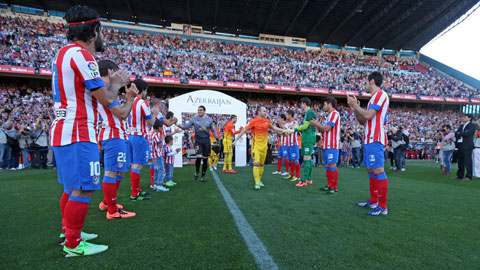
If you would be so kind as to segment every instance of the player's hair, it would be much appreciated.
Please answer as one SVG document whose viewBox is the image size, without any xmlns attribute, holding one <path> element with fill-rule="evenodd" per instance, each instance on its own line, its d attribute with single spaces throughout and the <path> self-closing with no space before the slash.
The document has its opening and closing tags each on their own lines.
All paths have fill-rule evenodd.
<svg viewBox="0 0 480 270">
<path fill-rule="evenodd" d="M 101 27 L 100 21 L 96 21 L 94 22 L 85 23 L 70 25 L 68 26 L 67 37 L 68 41 L 76 41 L 78 40 L 86 42 L 90 40 L 95 37 L 95 32 L 99 34 Z M 70 8 L 66 13 L 64 17 L 68 24 L 73 23 L 80 22 L 84 22 L 99 19 L 99 14 L 93 9 L 89 7 L 82 5 L 77 5 Z"/>
<path fill-rule="evenodd" d="M 464 114 L 464 116 L 466 116 L 471 120 L 473 120 L 473 115 L 471 114 Z"/>
<path fill-rule="evenodd" d="M 205 106 L 201 105 L 197 108 L 202 108 L 204 111 L 205 113 L 206 109 Z"/>
<path fill-rule="evenodd" d="M 332 107 L 336 108 L 337 102 L 336 98 L 329 96 L 323 101 L 325 102 L 332 105 Z"/>
<path fill-rule="evenodd" d="M 156 130 L 163 127 L 162 121 L 161 121 L 158 119 L 157 119 L 154 124 L 153 127 L 155 130 Z"/>
<path fill-rule="evenodd" d="M 287 113 L 286 111 L 287 115 L 288 115 L 292 116 L 293 118 L 295 114 L 293 110 L 289 109 L 288 111 L 287 109 Z"/>
<path fill-rule="evenodd" d="M 173 141 L 173 137 L 170 135 L 169 135 L 165 137 L 165 143 L 168 144 Z"/>
<path fill-rule="evenodd" d="M 442 127 L 447 128 L 450 130 L 452 129 L 452 128 L 450 124 L 446 124 Z"/>
<path fill-rule="evenodd" d="M 166 119 L 169 119 L 173 117 L 174 115 L 174 113 L 170 111 L 169 110 L 166 114 Z"/>
<path fill-rule="evenodd" d="M 280 117 L 282 119 L 285 121 L 286 119 L 286 115 L 285 114 L 281 114 Z"/>
<path fill-rule="evenodd" d="M 376 71 L 368 75 L 368 81 L 374 80 L 376 86 L 379 87 L 380 87 L 383 81 L 383 76 L 380 72 Z"/>
<path fill-rule="evenodd" d="M 235 115 L 231 115 L 231 118 L 229 119 L 234 120 L 232 119 L 237 118 L 237 116 Z"/>
<path fill-rule="evenodd" d="M 263 106 L 259 106 L 256 108 L 255 115 L 258 115 L 260 111 Z"/>
<path fill-rule="evenodd" d="M 307 97 L 304 97 L 300 99 L 300 102 L 306 104 L 308 106 L 312 105 L 311 104 L 311 100 Z"/>
<path fill-rule="evenodd" d="M 108 70 L 118 71 L 119 69 L 119 68 L 116 63 L 111 60 L 99 60 L 98 63 L 100 75 L 102 77 L 104 77 L 108 75 Z"/>
<path fill-rule="evenodd" d="M 158 104 L 161 104 L 162 102 L 163 101 L 159 98 L 153 98 L 151 102 L 152 107 Z"/>
<path fill-rule="evenodd" d="M 145 91 L 147 91 L 148 87 L 148 85 L 144 80 L 140 79 L 135 79 L 133 83 L 135 84 L 138 90 L 138 94 L 140 94 Z"/>
</svg>

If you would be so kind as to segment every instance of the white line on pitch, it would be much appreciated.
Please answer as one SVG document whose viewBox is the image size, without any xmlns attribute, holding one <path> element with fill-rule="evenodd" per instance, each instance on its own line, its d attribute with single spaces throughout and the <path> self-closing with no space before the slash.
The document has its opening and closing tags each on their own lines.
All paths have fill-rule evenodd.
<svg viewBox="0 0 480 270">
<path fill-rule="evenodd" d="M 269 254 L 266 248 L 244 216 L 233 199 L 220 180 L 218 176 L 215 171 L 211 171 L 214 179 L 235 221 L 236 225 L 245 241 L 250 252 L 252 254 L 260 269 L 278 269 L 278 267 L 271 256 Z"/>
</svg>

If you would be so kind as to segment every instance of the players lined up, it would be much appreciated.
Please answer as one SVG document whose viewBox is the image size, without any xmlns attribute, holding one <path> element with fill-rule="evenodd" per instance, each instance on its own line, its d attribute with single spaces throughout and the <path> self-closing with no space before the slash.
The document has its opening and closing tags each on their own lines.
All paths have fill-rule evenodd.
<svg viewBox="0 0 480 270">
<path fill-rule="evenodd" d="M 278 122 L 279 128 L 272 126 L 269 120 L 265 118 L 267 110 L 263 107 L 259 107 L 256 112 L 256 116 L 240 134 L 234 143 L 249 130 L 252 134 L 252 157 L 254 161 L 253 175 L 255 183 L 255 189 L 258 190 L 265 185 L 261 181 L 268 143 L 267 138 L 269 129 L 282 134 L 279 151 L 279 163 L 277 171 L 272 174 L 280 174 L 281 162 L 285 162 L 286 167 L 290 169 L 290 174 L 285 178 L 297 182 L 296 187 L 304 187 L 313 184 L 312 175 L 312 157 L 316 130 L 323 132 L 323 140 L 322 144 L 324 161 L 326 172 L 327 185 L 320 189 L 327 194 L 338 194 L 338 175 L 337 162 L 339 158 L 341 122 L 340 115 L 335 109 L 337 101 L 332 97 L 326 98 L 322 109 L 328 113 L 323 125 L 317 118 L 317 114 L 310 108 L 311 102 L 307 97 L 300 99 L 300 105 L 305 114 L 303 123 L 299 126 L 293 118 L 293 112 L 288 111 L 286 117 L 281 117 Z M 372 96 L 366 109 L 360 108 L 360 102 L 353 96 L 348 96 L 347 101 L 357 120 L 365 126 L 364 143 L 365 141 L 364 162 L 369 176 L 370 194 L 370 199 L 364 202 L 355 204 L 361 207 L 373 208 L 366 214 L 374 216 L 388 214 L 387 206 L 388 180 L 384 170 L 384 154 L 387 143 L 385 128 L 387 121 L 389 102 L 388 94 L 380 89 L 383 79 L 382 75 L 378 72 L 373 72 L 368 77 L 366 84 L 366 89 Z M 301 154 L 303 158 L 303 179 L 299 179 L 298 151 L 300 143 L 297 133 L 301 133 Z M 294 170 L 298 173 L 295 177 Z"/>
<path fill-rule="evenodd" d="M 175 117 L 163 118 L 159 112 L 161 104 L 152 100 L 152 111 L 144 99 L 149 85 L 139 79 L 127 87 L 129 80 L 127 72 L 116 67 L 115 63 L 108 61 L 99 66 L 92 54 L 103 50 L 103 37 L 99 14 L 87 6 L 74 6 L 67 11 L 65 18 L 68 24 L 67 38 L 72 42 L 59 50 L 52 63 L 52 85 L 55 114 L 51 129 L 50 143 L 57 158 L 58 181 L 65 187 L 60 202 L 62 217 L 62 232 L 59 239 L 66 257 L 93 255 L 107 250 L 108 246 L 86 242 L 99 236 L 82 232 L 91 197 L 100 187 L 100 166 L 97 140 L 103 145 L 105 153 L 105 174 L 102 182 L 105 198 L 98 207 L 107 210 L 106 218 L 111 219 L 132 217 L 136 214 L 126 211 L 116 203 L 117 191 L 127 167 L 131 164 L 131 200 L 147 200 L 149 193 L 140 189 L 140 170 L 152 159 L 157 172 L 153 183 L 157 186 L 163 182 L 163 174 L 160 167 L 166 164 L 160 160 L 174 156 L 171 137 L 163 137 L 163 125 L 170 126 L 178 121 Z M 386 143 L 384 127 L 389 103 L 387 94 L 379 89 L 382 82 L 382 74 L 375 72 L 368 77 L 367 90 L 372 96 L 367 109 L 362 109 L 355 97 L 348 97 L 348 102 L 359 122 L 365 125 L 365 162 L 370 178 L 370 200 L 356 205 L 373 208 L 368 215 L 387 215 L 386 204 L 388 181 L 383 169 L 383 155 Z M 304 167 L 303 179 L 296 185 L 302 187 L 313 184 L 311 157 L 317 128 L 331 134 L 331 142 L 326 142 L 333 150 L 340 123 L 333 110 L 334 102 L 327 100 L 325 108 L 329 108 L 331 117 L 325 126 L 320 125 L 314 111 L 310 109 L 311 101 L 304 97 L 300 102 L 305 115 L 302 125 L 285 129 L 274 127 L 266 117 L 266 109 L 262 107 L 257 108 L 257 117 L 249 122 L 232 144 L 248 131 L 252 133 L 252 155 L 254 162 L 253 172 L 256 190 L 263 186 L 262 179 L 267 150 L 269 129 L 289 135 L 295 132 L 301 132 Z M 195 178 L 199 178 L 201 166 L 203 162 L 201 181 L 205 182 L 205 176 L 211 144 L 209 136 L 210 131 L 218 141 L 219 136 L 211 119 L 205 115 L 205 108 L 200 106 L 197 116 L 180 129 L 195 127 L 197 153 Z M 330 163 L 328 176 L 328 191 L 336 193 L 336 164 Z M 118 100 L 119 89 L 125 87 L 127 102 L 121 107 Z M 293 164 L 297 164 L 298 151 L 294 148 L 287 151 Z M 326 160 L 334 161 L 338 151 L 325 149 Z M 100 116 L 102 120 L 102 126 L 97 138 L 96 127 Z M 227 153 L 230 160 L 231 148 L 227 139 Z M 131 110 L 127 131 L 125 119 Z M 150 152 L 148 138 L 149 133 L 153 148 Z M 171 180 L 170 172 L 167 180 Z M 154 130 L 149 132 L 152 125 Z M 229 134 L 235 132 L 230 129 Z"/>
</svg>

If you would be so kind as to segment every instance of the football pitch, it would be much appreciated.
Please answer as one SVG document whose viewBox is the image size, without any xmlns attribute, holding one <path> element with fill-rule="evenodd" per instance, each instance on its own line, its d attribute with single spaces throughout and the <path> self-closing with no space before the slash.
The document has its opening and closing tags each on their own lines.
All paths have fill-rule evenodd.
<svg viewBox="0 0 480 270">
<path fill-rule="evenodd" d="M 369 199 L 367 174 L 364 169 L 339 168 L 339 195 L 325 195 L 318 189 L 325 185 L 325 169 L 314 168 L 314 185 L 298 188 L 281 176 L 271 174 L 276 167 L 272 165 L 266 167 L 263 181 L 266 186 L 259 191 L 253 190 L 252 168 L 237 168 L 238 175 L 227 174 L 217 171 L 218 178 L 239 210 L 231 212 L 211 173 L 207 172 L 207 184 L 195 182 L 192 177 L 194 168 L 190 166 L 175 170 L 175 181 L 179 184 L 166 193 L 151 192 L 152 200 L 133 202 L 128 200 L 130 181 L 127 175 L 119 190 L 118 201 L 126 210 L 136 212 L 137 217 L 121 220 L 106 220 L 105 213 L 97 209 L 103 193 L 99 190 L 92 199 L 83 231 L 100 235 L 91 242 L 110 246 L 106 253 L 80 258 L 64 258 L 57 242 L 60 228 L 59 200 L 63 189 L 56 179 L 56 172 L 52 170 L 12 171 L 0 172 L 0 230 L 3 234 L 0 249 L 0 269 L 73 269 L 78 267 L 96 269 L 256 269 L 271 266 L 281 269 L 480 269 L 480 180 L 476 179 L 469 182 L 460 182 L 441 175 L 438 166 L 432 162 L 408 162 L 407 172 L 399 173 L 387 172 L 389 183 L 388 216 L 372 217 L 365 215 L 367 209 L 356 207 L 355 203 Z M 149 191 L 149 172 L 144 168 L 141 181 L 142 188 Z M 254 255 L 249 251 L 258 252 L 258 244 L 263 245 L 265 252 Z M 238 216 L 245 217 L 241 230 L 237 226 Z M 259 263 L 266 255 L 271 259 L 270 264 Z M 239 232 L 251 226 L 246 235 Z M 251 242 L 253 235 L 258 241 Z"/>
</svg>

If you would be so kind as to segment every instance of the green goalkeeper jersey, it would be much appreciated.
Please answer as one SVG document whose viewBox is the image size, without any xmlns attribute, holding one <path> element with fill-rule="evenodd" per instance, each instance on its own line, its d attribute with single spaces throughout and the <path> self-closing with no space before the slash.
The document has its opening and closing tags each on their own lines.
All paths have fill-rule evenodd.
<svg viewBox="0 0 480 270">
<path fill-rule="evenodd" d="M 318 119 L 317 118 L 316 113 L 311 109 L 309 109 L 305 114 L 303 125 L 299 127 L 294 130 L 302 132 L 301 139 L 302 137 L 302 143 L 305 143 L 314 144 L 316 140 L 316 134 L 315 136 L 316 129 L 314 126 L 310 125 L 310 120 Z"/>
</svg>

